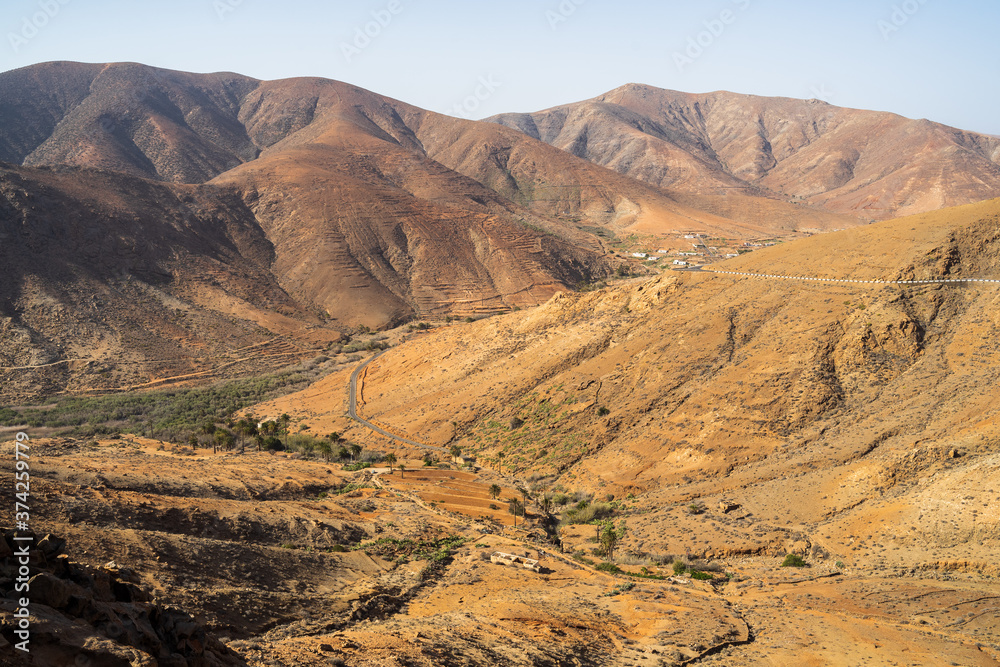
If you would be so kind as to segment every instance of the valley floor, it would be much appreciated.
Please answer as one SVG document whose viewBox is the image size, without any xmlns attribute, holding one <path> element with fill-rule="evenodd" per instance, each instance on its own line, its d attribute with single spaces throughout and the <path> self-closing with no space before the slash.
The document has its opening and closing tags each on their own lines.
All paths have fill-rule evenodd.
<svg viewBox="0 0 1000 667">
<path fill-rule="evenodd" d="M 420 468 L 419 460 L 407 461 L 407 471 L 380 469 L 346 473 L 325 462 L 268 453 L 186 455 L 156 441 L 128 438 L 91 444 L 64 440 L 37 441 L 33 489 L 38 529 L 67 538 L 69 558 L 98 567 L 110 561 L 137 571 L 159 600 L 190 612 L 252 665 L 330 665 L 339 657 L 348 665 L 1000 665 L 1000 585 L 994 577 L 955 569 L 947 573 L 874 571 L 862 561 L 840 569 L 821 560 L 809 569 L 781 568 L 779 558 L 767 555 L 718 558 L 730 580 L 643 579 L 603 573 L 538 539 L 540 510 L 529 502 L 527 526 L 511 527 L 511 514 L 491 508 L 490 484 L 501 486 L 499 504 L 518 495 L 515 480 L 484 469 L 478 473 Z M 541 557 L 541 573 L 490 563 L 495 551 Z M 591 526 L 565 530 L 563 549 L 583 551 Z M 700 536 L 711 540 L 726 517 L 711 509 L 703 517 Z M 670 566 L 649 563 L 648 572 L 671 576 Z"/>
</svg>

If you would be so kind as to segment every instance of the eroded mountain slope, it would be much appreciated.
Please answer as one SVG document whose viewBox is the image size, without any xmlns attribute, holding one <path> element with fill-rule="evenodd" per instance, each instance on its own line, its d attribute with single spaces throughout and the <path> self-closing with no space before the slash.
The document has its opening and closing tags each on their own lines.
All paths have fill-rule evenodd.
<svg viewBox="0 0 1000 667">
<path fill-rule="evenodd" d="M 699 194 L 730 190 L 751 194 L 774 193 L 839 213 L 880 220 L 979 201 L 1000 195 L 1000 143 L 994 137 L 959 130 L 925 120 L 911 120 L 893 114 L 836 107 L 820 101 L 762 97 L 724 92 L 690 94 L 630 83 L 593 99 L 530 114 L 504 114 L 488 119 L 519 130 L 589 160 L 658 187 Z"/>
<path fill-rule="evenodd" d="M 812 540 L 846 559 L 864 556 L 881 564 L 909 568 L 950 561 L 986 562 L 984 549 L 1000 537 L 990 518 L 998 511 L 987 481 L 997 465 L 997 418 L 992 394 L 1000 364 L 997 334 L 1000 291 L 995 283 L 914 287 L 810 285 L 797 281 L 676 273 L 587 295 L 559 295 L 540 309 L 440 331 L 383 355 L 368 370 L 364 388 L 364 413 L 395 429 L 436 445 L 453 442 L 517 471 L 554 474 L 562 484 L 617 494 L 636 493 L 650 509 L 701 498 L 729 497 L 754 515 L 788 528 L 807 527 Z M 1000 273 L 997 201 L 993 201 L 788 244 L 731 262 L 732 270 L 811 275 L 842 267 L 837 276 L 861 279 L 948 275 L 988 276 Z M 700 537 L 672 527 L 675 511 L 660 509 L 643 518 L 634 540 L 669 551 L 682 544 L 693 552 L 754 551 L 767 545 L 751 532 Z M 889 516 L 894 521 L 869 531 L 861 553 L 853 554 L 859 526 Z M 924 497 L 937 488 L 939 505 L 929 508 Z M 885 543 L 894 544 L 900 554 L 883 553 Z"/>
<path fill-rule="evenodd" d="M 0 169 L 0 247 L 4 277 L 0 284 L 1 347 L 0 352 L 5 401 L 60 392 L 120 388 L 174 376 L 217 378 L 213 370 L 228 363 L 232 371 L 260 372 L 308 355 L 343 336 L 337 329 L 319 329 L 320 319 L 284 292 L 269 270 L 275 251 L 252 213 L 237 198 L 210 187 L 167 185 L 115 174 L 73 169 L 8 168 Z M 260 345 L 252 360 L 237 351 Z"/>
</svg>

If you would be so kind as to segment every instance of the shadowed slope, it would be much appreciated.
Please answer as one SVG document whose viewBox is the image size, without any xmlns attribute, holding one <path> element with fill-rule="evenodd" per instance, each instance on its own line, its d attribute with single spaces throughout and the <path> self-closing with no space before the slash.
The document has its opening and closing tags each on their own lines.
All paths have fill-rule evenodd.
<svg viewBox="0 0 1000 667">
<path fill-rule="evenodd" d="M 230 372 L 264 371 L 310 354 L 309 350 L 340 338 L 338 331 L 313 329 L 320 321 L 288 296 L 269 271 L 275 251 L 251 212 L 238 199 L 211 187 L 167 185 L 115 174 L 69 169 L 52 169 L 0 168 L 0 260 L 4 278 L 0 283 L 0 364 L 6 401 L 25 394 L 39 395 L 66 390 L 108 389 L 189 374 L 206 381 L 219 377 L 213 370 L 242 356 L 222 357 L 234 350 L 268 341 L 274 334 L 286 335 L 298 343 L 285 343 L 284 356 L 269 358 L 266 349 L 257 350 L 255 363 L 230 365 Z"/>
</svg>

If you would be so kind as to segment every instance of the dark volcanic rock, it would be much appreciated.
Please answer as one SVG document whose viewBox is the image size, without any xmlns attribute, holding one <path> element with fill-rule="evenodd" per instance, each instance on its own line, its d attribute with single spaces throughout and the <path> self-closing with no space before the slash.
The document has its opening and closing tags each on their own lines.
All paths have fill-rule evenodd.
<svg viewBox="0 0 1000 667">
<path fill-rule="evenodd" d="M 110 564 L 98 569 L 70 562 L 63 556 L 51 559 L 50 564 L 32 567 L 28 593 L 16 591 L 11 584 L 17 575 L 17 562 L 8 556 L 0 567 L 0 582 L 5 595 L 0 600 L 0 648 L 7 655 L 2 665 L 26 665 L 107 667 L 141 665 L 214 667 L 246 665 L 244 660 L 214 637 L 186 612 L 159 604 L 140 586 L 137 574 Z M 20 600 L 26 596 L 29 600 L 29 654 L 15 648 L 23 639 L 17 635 Z M 65 546 L 64 541 L 48 534 L 39 544 Z M 14 533 L 7 531 L 3 544 L 10 545 Z"/>
</svg>

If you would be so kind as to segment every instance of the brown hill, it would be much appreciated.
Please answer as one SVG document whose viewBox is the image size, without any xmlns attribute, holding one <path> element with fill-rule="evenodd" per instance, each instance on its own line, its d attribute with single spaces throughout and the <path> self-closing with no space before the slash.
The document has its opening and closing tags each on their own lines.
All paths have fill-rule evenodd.
<svg viewBox="0 0 1000 667">
<path fill-rule="evenodd" d="M 308 453 L 196 451 L 131 436 L 96 443 L 32 439 L 32 492 L 44 500 L 32 520 L 68 537 L 78 560 L 93 568 L 111 559 L 138 572 L 161 604 L 184 608 L 250 664 L 463 664 L 620 665 L 651 664 L 998 664 L 1000 627 L 992 606 L 1000 593 L 994 554 L 1000 542 L 995 513 L 1000 417 L 992 399 L 1000 361 L 997 284 L 843 285 L 698 273 L 668 274 L 586 294 L 560 294 L 538 308 L 422 333 L 370 362 L 358 392 L 362 413 L 392 430 L 438 446 L 457 445 L 478 456 L 478 472 L 425 465 L 427 452 L 346 424 L 350 367 L 342 367 L 307 390 L 253 408 L 258 416 L 289 414 L 297 437 L 336 430 L 366 450 L 392 451 L 407 470 L 377 468 L 351 473 Z M 782 244 L 721 265 L 739 272 L 864 279 L 1000 276 L 1000 199 Z M 594 525 L 568 523 L 558 528 L 559 546 L 544 540 L 558 519 L 572 519 L 583 507 L 628 527 L 612 560 L 629 576 L 602 565 Z M 38 636 L 48 650 L 87 640 L 90 630 L 59 634 L 69 610 L 59 597 L 39 594 L 34 612 L 51 631 Z M 542 557 L 540 572 L 489 562 L 495 551 Z M 529 510 L 515 528 L 507 505 L 524 498 Z M 802 557 L 809 567 L 781 567 L 787 553 Z"/>
<path fill-rule="evenodd" d="M 698 196 L 658 188 L 602 167 L 493 123 L 462 121 L 432 113 L 419 112 L 405 117 L 431 158 L 486 185 L 503 196 L 537 211 L 591 226 L 599 226 L 629 233 L 661 234 L 684 230 L 722 233 L 738 237 L 755 237 L 799 231 L 824 231 L 856 225 L 857 221 L 849 217 L 773 199 L 734 194 Z"/>
<path fill-rule="evenodd" d="M 359 394 L 363 415 L 391 431 L 435 446 L 459 445 L 487 468 L 502 467 L 508 484 L 564 500 L 577 492 L 612 501 L 613 519 L 629 525 L 618 564 L 634 572 L 683 554 L 682 560 L 717 561 L 736 584 L 716 589 L 749 623 L 754 641 L 721 652 L 714 664 L 873 664 L 953 662 L 992 665 L 1000 659 L 1000 627 L 983 603 L 1000 593 L 993 555 L 1000 541 L 994 514 L 1000 420 L 992 395 L 998 379 L 1000 282 L 925 285 L 817 284 L 794 280 L 677 272 L 584 295 L 560 294 L 538 309 L 440 329 L 391 350 L 368 365 Z M 738 258 L 719 267 L 742 272 L 853 279 L 1000 278 L 1000 199 L 788 243 Z M 345 377 L 338 377 L 260 408 L 272 415 L 288 410 L 315 430 L 343 426 Z M 562 545 L 588 559 L 596 545 L 592 525 L 562 527 Z M 403 448 L 355 427 L 348 436 L 381 448 Z M 778 567 L 786 553 L 799 554 L 811 566 L 801 571 Z M 444 482 L 429 486 L 426 501 L 450 503 Z M 451 640 L 438 628 L 428 635 L 444 645 Z"/>
<path fill-rule="evenodd" d="M 275 109 L 298 116 L 294 101 L 309 100 L 318 111 L 312 123 L 273 145 L 256 160 L 217 177 L 213 184 L 236 190 L 261 221 L 279 256 L 273 268 L 283 285 L 345 324 L 378 326 L 415 316 L 471 315 L 536 304 L 589 276 L 607 274 L 609 268 L 596 237 L 563 223 L 535 214 L 429 158 L 397 111 L 413 109 L 349 85 L 318 79 L 298 79 L 263 84 L 259 101 L 249 100 L 259 119 L 251 132 L 265 134 L 268 115 Z"/>
<path fill-rule="evenodd" d="M 987 199 L 1000 195 L 1000 141 L 993 137 L 959 130 L 924 120 L 911 120 L 892 114 L 835 107 L 819 101 L 758 97 L 725 92 L 690 94 L 630 84 L 592 99 L 531 114 L 504 114 L 487 119 L 509 126 L 564 150 L 661 188 L 696 194 L 714 194 L 724 191 L 778 196 L 815 205 L 830 211 L 873 219 L 884 219 Z"/>
<path fill-rule="evenodd" d="M 541 309 L 441 331 L 381 357 L 368 372 L 364 395 L 368 414 L 424 441 L 440 444 L 453 440 L 492 456 L 506 448 L 506 464 L 523 470 L 560 471 L 594 488 L 661 490 L 692 471 L 670 458 L 683 451 L 703 474 L 758 464 L 775 454 L 784 463 L 803 455 L 824 457 L 823 444 L 863 448 L 887 432 L 896 444 L 913 437 L 942 446 L 971 428 L 988 442 L 993 436 L 986 388 L 996 379 L 995 317 L 989 315 L 1000 295 L 992 283 L 973 286 L 931 285 L 923 287 L 810 285 L 800 281 L 670 273 L 657 278 L 587 295 L 558 295 Z M 1000 199 L 788 243 L 718 265 L 733 271 L 859 279 L 921 279 L 935 276 L 1000 278 L 997 224 L 1000 219 Z M 540 442 L 506 426 L 512 417 L 549 414 L 549 434 Z M 977 406 L 976 428 L 964 423 L 961 406 Z M 436 417 L 451 413 L 459 431 Z M 446 364 L 433 351 L 439 346 L 449 358 Z M 610 411 L 608 418 L 595 414 L 602 405 Z M 406 388 L 396 388 L 405 374 Z"/>
<path fill-rule="evenodd" d="M 434 160 L 493 189 L 496 193 L 541 215 L 558 215 L 589 225 L 624 227 L 643 233 L 699 229 L 752 236 L 798 230 L 822 230 L 850 226 L 851 219 L 771 199 L 764 202 L 730 193 L 725 197 L 681 198 L 569 155 L 522 134 L 499 129 L 495 124 L 465 121 L 425 111 L 345 83 L 313 78 L 264 82 L 234 74 L 189 74 L 129 63 L 98 65 L 59 62 L 39 65 L 0 74 L 0 105 L 5 123 L 0 128 L 0 159 L 27 165 L 70 165 L 112 170 L 148 178 L 189 183 L 203 182 L 260 155 L 310 144 L 337 126 Z M 37 95 L 38 90 L 52 90 L 52 96 Z"/>
<path fill-rule="evenodd" d="M 341 338 L 338 330 L 317 328 L 322 321 L 285 292 L 269 271 L 275 251 L 254 217 L 241 201 L 212 187 L 168 185 L 116 174 L 74 169 L 32 169 L 7 167 L 0 169 L 0 264 L 4 267 L 0 289 L 0 373 L 4 402 L 67 390 L 84 391 L 125 387 L 171 377 L 214 379 L 233 372 L 260 372 L 315 354 L 315 350 Z M 237 351 L 261 344 L 252 354 Z"/>
<path fill-rule="evenodd" d="M 0 128 L 0 160 L 31 166 L 67 165 L 117 171 L 137 176 L 187 183 L 202 182 L 258 155 L 260 148 L 251 140 L 239 118 L 241 103 L 260 82 L 235 74 L 189 74 L 131 63 L 101 64 L 54 62 L 0 73 L 0 106 L 3 122 Z"/>
<path fill-rule="evenodd" d="M 79 224 L 91 233 L 151 247 L 159 283 L 177 291 L 185 283 L 205 284 L 206 264 L 218 263 L 215 241 L 192 233 L 181 241 L 170 226 L 190 215 L 209 228 L 224 220 L 253 237 L 254 245 L 228 243 L 229 260 L 253 266 L 254 276 L 241 275 L 239 291 L 209 306 L 284 334 L 302 324 L 276 325 L 286 314 L 315 324 L 333 317 L 333 327 L 320 338 L 333 339 L 357 326 L 380 327 L 417 317 L 469 315 L 537 304 L 581 281 L 606 275 L 613 269 L 595 236 L 526 210 L 477 183 L 428 159 L 395 110 L 406 106 L 346 84 L 316 79 L 262 82 L 230 74 L 195 75 L 130 64 L 95 65 L 51 63 L 0 74 L 0 105 L 6 122 L 0 129 L 0 157 L 33 165 L 55 165 L 59 171 L 9 170 L 11 201 L 10 225 L 20 218 L 31 229 L 55 226 L 72 237 Z M 101 281 L 118 274 L 69 276 L 54 269 L 37 274 L 68 288 L 74 278 L 84 281 L 72 288 L 85 300 L 104 291 Z M 9 355 L 33 357 L 66 333 L 52 326 L 50 334 L 37 336 L 35 347 L 11 345 Z M 23 316 L 20 267 L 10 263 L 10 317 Z M 35 265 L 63 266 L 63 250 L 53 244 L 39 246 Z M 90 313 L 67 303 L 65 319 L 90 327 Z M 206 219 L 194 206 L 191 192 L 207 200 Z M 191 183 L 159 186 L 135 177 Z M 133 239 L 131 227 L 142 226 L 147 241 Z M 117 253 L 115 261 L 132 262 L 134 252 Z M 52 362 L 66 361 L 54 352 L 40 355 Z M 225 172 L 215 184 L 193 186 Z M 145 285 L 149 282 L 139 268 L 134 273 Z M 67 165 L 102 171 L 65 170 Z M 246 341 L 233 339 L 236 349 Z"/>
</svg>

